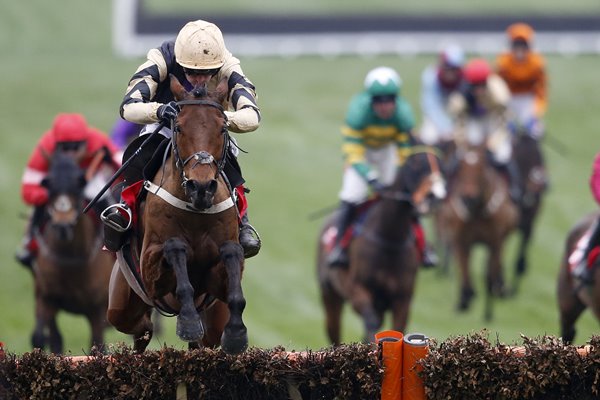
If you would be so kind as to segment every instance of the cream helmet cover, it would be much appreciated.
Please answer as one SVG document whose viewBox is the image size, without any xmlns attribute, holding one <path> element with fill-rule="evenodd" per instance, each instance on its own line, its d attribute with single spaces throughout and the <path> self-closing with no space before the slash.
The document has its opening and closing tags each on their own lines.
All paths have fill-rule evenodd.
<svg viewBox="0 0 600 400">
<path fill-rule="evenodd" d="M 187 23 L 180 31 L 176 39 L 174 48 L 176 60 L 182 67 L 192 69 L 213 69 L 222 67 L 224 63 L 224 59 L 226 51 L 222 34 L 219 28 L 215 25 L 209 22 L 200 20 Z"/>
</svg>

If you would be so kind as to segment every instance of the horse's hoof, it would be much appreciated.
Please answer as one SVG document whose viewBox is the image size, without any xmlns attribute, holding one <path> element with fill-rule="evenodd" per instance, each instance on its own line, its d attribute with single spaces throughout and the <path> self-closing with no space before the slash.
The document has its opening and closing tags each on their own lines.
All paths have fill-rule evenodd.
<svg viewBox="0 0 600 400">
<path fill-rule="evenodd" d="M 247 331 L 244 327 L 238 334 L 234 335 L 230 333 L 227 333 L 227 330 L 224 331 L 221 340 L 221 347 L 224 352 L 228 354 L 239 354 L 243 352 L 247 349 L 248 345 L 248 340 Z"/>
<path fill-rule="evenodd" d="M 178 316 L 176 326 L 176 333 L 179 338 L 184 341 L 189 342 L 199 342 L 204 335 L 204 329 L 200 318 L 194 319 L 183 319 Z"/>
</svg>

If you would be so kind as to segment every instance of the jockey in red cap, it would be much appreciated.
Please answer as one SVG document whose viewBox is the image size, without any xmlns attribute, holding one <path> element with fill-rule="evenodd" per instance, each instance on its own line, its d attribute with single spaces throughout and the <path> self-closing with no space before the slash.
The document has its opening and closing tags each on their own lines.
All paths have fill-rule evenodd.
<svg viewBox="0 0 600 400">
<path fill-rule="evenodd" d="M 69 113 L 61 113 L 55 117 L 52 127 L 42 135 L 31 154 L 22 177 L 22 186 L 21 190 L 23 201 L 34 208 L 22 246 L 16 256 L 17 260 L 27 267 L 31 267 L 37 245 L 33 239 L 34 229 L 38 228 L 43 216 L 44 207 L 48 200 L 48 193 L 42 182 L 49 170 L 49 165 L 52 154 L 57 151 L 68 154 L 74 158 L 85 171 L 93 164 L 95 173 L 88 178 L 85 194 L 88 199 L 92 199 L 120 165 L 120 161 L 116 156 L 117 149 L 107 136 L 102 132 L 88 125 L 85 119 L 81 114 Z"/>
</svg>

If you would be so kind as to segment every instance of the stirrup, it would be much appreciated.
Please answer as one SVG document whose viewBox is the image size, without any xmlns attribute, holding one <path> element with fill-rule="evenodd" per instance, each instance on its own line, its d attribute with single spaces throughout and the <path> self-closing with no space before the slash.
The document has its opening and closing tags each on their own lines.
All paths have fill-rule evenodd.
<svg viewBox="0 0 600 400">
<path fill-rule="evenodd" d="M 244 249 L 244 258 L 250 258 L 258 254 L 262 245 L 260 236 L 254 227 L 248 223 L 244 223 L 240 228 L 240 232 L 239 237 L 241 239 L 243 231 L 245 235 L 250 235 L 253 241 L 256 241 L 256 243 L 252 243 L 247 246 L 240 242 L 240 243 Z"/>
<path fill-rule="evenodd" d="M 110 206 L 103 210 L 100 216 L 102 222 L 107 226 L 118 232 L 124 232 L 128 230 L 131 226 L 133 218 L 131 210 L 126 204 L 122 203 L 117 203 Z M 124 227 L 115 221 L 110 218 L 115 212 L 122 216 L 124 212 L 128 217 L 127 225 Z"/>
</svg>

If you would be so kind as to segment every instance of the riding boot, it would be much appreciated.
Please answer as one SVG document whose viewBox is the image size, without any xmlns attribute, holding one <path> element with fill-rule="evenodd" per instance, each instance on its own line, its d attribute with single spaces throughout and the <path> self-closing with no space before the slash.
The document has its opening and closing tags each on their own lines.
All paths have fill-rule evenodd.
<svg viewBox="0 0 600 400">
<path fill-rule="evenodd" d="M 239 234 L 239 241 L 243 248 L 245 258 L 250 258 L 258 254 L 260 250 L 261 246 L 261 241 L 259 236 L 257 232 L 253 226 L 249 224 L 248 215 L 247 210 L 246 213 L 242 216 L 241 220 L 241 224 Z"/>
<path fill-rule="evenodd" d="M 421 255 L 422 266 L 425 268 L 430 268 L 434 267 L 439 263 L 439 259 L 435 251 L 431 245 L 427 241 L 425 237 L 425 233 L 422 225 L 421 225 L 419 216 L 415 214 L 414 219 L 413 228 L 415 236 L 415 239 L 417 243 L 417 247 L 420 251 Z"/>
<path fill-rule="evenodd" d="M 336 227 L 337 231 L 334 246 L 327 257 L 327 264 L 332 267 L 338 267 L 347 265 L 349 261 L 348 249 L 341 245 L 342 240 L 346 231 L 351 224 L 354 217 L 356 206 L 349 202 L 341 201 L 338 211 L 338 217 L 336 223 Z"/>
<path fill-rule="evenodd" d="M 109 251 L 118 252 L 126 242 L 133 219 L 131 210 L 126 203 L 122 202 L 108 206 L 100 215 L 100 218 L 104 225 L 104 245 Z"/>
<path fill-rule="evenodd" d="M 578 262 L 573 271 L 573 275 L 581 280 L 586 283 L 591 283 L 592 281 L 591 268 L 588 267 L 588 259 L 589 255 L 593 248 L 600 244 L 600 220 L 596 220 L 592 228 L 592 232 L 587 243 L 582 255 L 581 260 Z"/>
<path fill-rule="evenodd" d="M 33 262 L 35 259 L 37 251 L 34 238 L 34 232 L 41 226 L 44 213 L 44 206 L 36 206 L 33 211 L 27 230 L 21 244 L 21 246 L 17 251 L 14 258 L 21 264 L 29 269 L 33 269 Z"/>
</svg>

